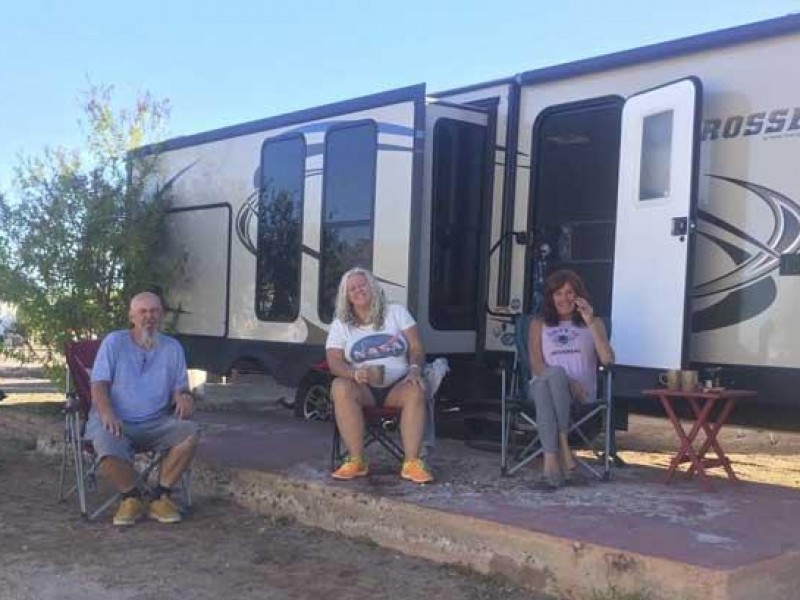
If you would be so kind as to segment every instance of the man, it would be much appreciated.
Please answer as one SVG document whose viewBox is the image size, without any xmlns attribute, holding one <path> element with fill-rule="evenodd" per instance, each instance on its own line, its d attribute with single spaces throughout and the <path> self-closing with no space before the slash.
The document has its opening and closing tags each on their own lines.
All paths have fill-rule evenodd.
<svg viewBox="0 0 800 600">
<path fill-rule="evenodd" d="M 178 341 L 159 332 L 163 311 L 159 296 L 145 291 L 131 300 L 129 315 L 132 328 L 112 332 L 103 340 L 94 363 L 91 379 L 92 407 L 87 425 L 87 435 L 92 441 L 100 461 L 100 472 L 113 483 L 122 495 L 122 501 L 113 519 L 114 526 L 131 526 L 147 511 L 150 517 L 162 523 L 176 523 L 182 519 L 170 496 L 171 489 L 191 462 L 199 438 L 199 429 L 196 423 L 186 420 L 193 412 L 193 397 L 188 391 L 188 380 L 184 352 Z M 168 452 L 160 465 L 159 482 L 148 505 L 135 485 L 136 473 L 133 467 L 134 451 L 143 449 Z"/>
</svg>

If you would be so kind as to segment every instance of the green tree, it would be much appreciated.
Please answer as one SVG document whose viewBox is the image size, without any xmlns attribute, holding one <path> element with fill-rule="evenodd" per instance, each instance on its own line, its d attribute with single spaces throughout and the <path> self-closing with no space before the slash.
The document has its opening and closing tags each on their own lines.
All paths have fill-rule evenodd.
<svg viewBox="0 0 800 600">
<path fill-rule="evenodd" d="M 162 136 L 169 112 L 168 102 L 140 94 L 132 108 L 116 109 L 112 103 L 113 87 L 91 87 L 81 98 L 84 145 L 81 149 L 46 148 L 40 156 L 22 157 L 15 171 L 16 201 L 0 197 L 0 299 L 16 305 L 19 325 L 44 353 L 38 357 L 50 368 L 58 366 L 64 341 L 91 338 L 127 324 L 127 302 L 136 291 L 163 287 L 173 274 L 173 268 L 158 260 L 164 237 L 165 215 L 170 203 L 168 190 L 157 188 L 158 151 L 137 158 L 134 166 L 128 160 L 130 150 L 146 144 L 155 144 Z"/>
</svg>

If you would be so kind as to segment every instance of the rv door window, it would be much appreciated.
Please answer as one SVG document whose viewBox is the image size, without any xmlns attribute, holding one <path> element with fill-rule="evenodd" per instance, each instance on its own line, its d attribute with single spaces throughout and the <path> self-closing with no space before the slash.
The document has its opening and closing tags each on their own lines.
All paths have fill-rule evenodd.
<svg viewBox="0 0 800 600">
<path fill-rule="evenodd" d="M 433 149 L 431 278 L 429 301 L 430 321 L 435 328 L 441 330 L 474 330 L 477 326 L 479 281 L 478 276 L 481 247 L 481 216 L 486 154 L 486 126 L 444 118 L 440 118 L 435 125 Z"/>
<path fill-rule="evenodd" d="M 292 322 L 298 317 L 300 306 L 300 271 L 302 244 L 303 193 L 306 151 L 304 137 L 299 135 L 264 141 L 261 156 L 261 187 L 258 214 L 255 311 L 258 318 L 265 321 Z"/>
<path fill-rule="evenodd" d="M 672 145 L 673 119 L 674 115 L 672 109 L 645 117 L 643 121 L 640 172 L 639 200 L 644 201 L 662 199 L 670 196 L 670 172 Z"/>
<path fill-rule="evenodd" d="M 377 151 L 377 129 L 374 121 L 358 121 L 329 129 L 325 139 L 320 278 L 318 309 L 320 318 L 325 324 L 332 321 L 335 299 L 339 281 L 344 272 L 356 266 L 372 269 L 373 242 L 373 223 Z"/>
</svg>

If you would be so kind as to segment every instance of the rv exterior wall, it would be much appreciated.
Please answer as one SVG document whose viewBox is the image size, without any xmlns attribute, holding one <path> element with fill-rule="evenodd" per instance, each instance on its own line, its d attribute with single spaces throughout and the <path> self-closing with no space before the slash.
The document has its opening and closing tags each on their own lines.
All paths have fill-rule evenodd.
<svg viewBox="0 0 800 600">
<path fill-rule="evenodd" d="M 778 275 L 776 252 L 797 252 L 800 242 L 800 182 L 792 162 L 800 150 L 800 112 L 797 101 L 800 83 L 794 77 L 775 76 L 783 62 L 788 73 L 790 59 L 800 46 L 800 35 L 791 35 L 558 81 L 522 88 L 519 137 L 520 163 L 516 185 L 515 229 L 525 229 L 527 221 L 532 131 L 537 115 L 550 106 L 608 95 L 628 96 L 693 74 L 702 80 L 704 91 L 703 118 L 707 135 L 702 143 L 698 231 L 692 295 L 695 332 L 691 341 L 692 360 L 707 363 L 800 368 L 800 325 L 793 317 L 800 288 L 800 278 Z M 521 300 L 524 287 L 524 248 L 516 247 L 513 261 L 512 296 Z"/>
<path fill-rule="evenodd" d="M 219 219 L 208 220 L 176 212 L 173 223 L 184 222 L 185 226 L 173 225 L 186 240 L 176 250 L 187 254 L 190 264 L 200 266 L 203 274 L 188 270 L 173 289 L 171 302 L 196 317 L 178 318 L 178 333 L 210 336 L 219 335 L 219 282 L 225 282 L 227 265 L 219 259 L 227 236 L 232 236 L 230 255 L 230 293 L 228 338 L 274 342 L 323 344 L 328 325 L 321 320 L 318 311 L 320 233 L 324 174 L 323 149 L 327 127 L 349 121 L 374 120 L 379 130 L 375 194 L 381 201 L 374 206 L 373 239 L 379 239 L 373 250 L 373 270 L 385 283 L 385 290 L 390 301 L 406 303 L 409 278 L 410 216 L 413 151 L 414 102 L 403 102 L 328 118 L 166 151 L 161 162 L 163 182 L 184 171 L 174 182 L 175 208 L 183 208 L 222 203 L 229 205 L 236 221 L 247 218 L 248 206 L 251 212 L 240 232 L 232 231 Z M 258 175 L 261 147 L 266 139 L 298 130 L 302 131 L 308 148 L 303 203 L 303 245 L 310 250 L 302 255 L 301 309 L 299 318 L 290 323 L 259 321 L 254 310 L 256 259 L 254 252 L 257 223 Z M 217 278 L 209 295 L 206 285 L 213 276 Z M 202 226 L 191 236 L 187 230 L 202 222 Z M 212 269 L 218 271 L 212 276 L 207 271 Z"/>
</svg>

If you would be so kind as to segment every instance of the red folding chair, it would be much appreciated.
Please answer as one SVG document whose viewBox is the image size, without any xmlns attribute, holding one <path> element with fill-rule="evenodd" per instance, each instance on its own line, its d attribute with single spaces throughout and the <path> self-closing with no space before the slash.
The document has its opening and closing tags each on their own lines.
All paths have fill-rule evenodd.
<svg viewBox="0 0 800 600">
<path fill-rule="evenodd" d="M 404 458 L 404 452 L 397 435 L 402 409 L 397 407 L 377 406 L 362 407 L 365 428 L 364 437 L 364 449 L 376 442 L 401 463 Z M 443 378 L 449 370 L 446 360 L 440 358 L 426 365 L 423 375 L 427 382 L 427 413 L 421 455 L 428 458 L 435 447 L 435 408 L 436 394 Z M 332 471 L 339 467 L 346 456 L 346 451 L 334 417 L 333 422 L 333 436 L 330 463 Z M 315 368 L 329 372 L 327 362 L 317 364 Z"/>
<path fill-rule="evenodd" d="M 92 442 L 85 437 L 85 428 L 91 406 L 91 370 L 100 346 L 100 340 L 91 340 L 76 342 L 66 342 L 65 351 L 67 365 L 65 401 L 64 408 L 65 422 L 59 484 L 59 500 L 63 501 L 76 492 L 81 515 L 89 520 L 94 520 L 120 499 L 121 495 L 118 491 L 105 500 L 90 512 L 87 500 L 87 490 L 97 492 L 97 470 L 99 463 Z M 146 450 L 137 454 L 146 456 L 143 467 L 137 471 L 136 486 L 140 487 L 146 484 L 150 475 L 162 461 L 166 453 L 157 453 Z M 183 508 L 191 507 L 190 473 L 187 469 L 183 476 L 181 488 Z M 68 467 L 71 462 L 74 472 L 74 482 L 68 487 L 67 479 Z"/>
</svg>

